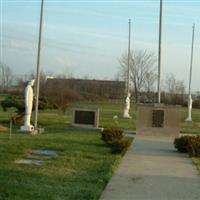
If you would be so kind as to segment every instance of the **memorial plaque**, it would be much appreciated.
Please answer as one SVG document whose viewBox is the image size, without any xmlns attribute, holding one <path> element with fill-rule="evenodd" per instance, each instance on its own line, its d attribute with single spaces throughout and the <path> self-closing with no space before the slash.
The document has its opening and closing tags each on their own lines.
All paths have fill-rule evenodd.
<svg viewBox="0 0 200 200">
<path fill-rule="evenodd" d="M 99 122 L 99 109 L 94 109 L 78 108 L 74 108 L 73 111 L 73 121 L 72 125 L 77 126 L 88 126 L 98 128 Z"/>
<path fill-rule="evenodd" d="M 168 137 L 172 139 L 173 139 L 179 136 L 180 130 L 180 106 L 175 106 L 159 104 L 151 104 L 153 105 L 145 104 L 140 104 L 139 106 L 138 104 L 138 109 L 136 125 L 136 130 L 137 134 L 142 135 L 153 137 L 161 136 L 162 137 Z"/>
<path fill-rule="evenodd" d="M 91 111 L 82 111 L 76 110 L 75 113 L 75 121 L 73 121 L 77 124 L 80 124 L 93 125 L 95 124 L 95 112 Z"/>
<path fill-rule="evenodd" d="M 164 110 L 152 110 L 152 127 L 163 127 L 164 125 Z"/>
</svg>

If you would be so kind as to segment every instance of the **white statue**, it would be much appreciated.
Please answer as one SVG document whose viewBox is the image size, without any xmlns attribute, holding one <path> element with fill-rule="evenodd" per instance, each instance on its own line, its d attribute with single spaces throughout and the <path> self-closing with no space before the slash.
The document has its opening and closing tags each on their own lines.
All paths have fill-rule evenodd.
<svg viewBox="0 0 200 200">
<path fill-rule="evenodd" d="M 189 95 L 188 102 L 188 116 L 186 120 L 184 121 L 190 121 L 191 123 L 192 119 L 191 113 L 192 109 L 192 99 L 191 95 Z"/>
<path fill-rule="evenodd" d="M 130 114 L 129 116 L 130 104 L 130 98 L 131 94 L 129 92 L 128 94 L 125 101 L 126 103 L 123 116 L 125 118 L 131 118 Z"/>
<path fill-rule="evenodd" d="M 34 84 L 35 80 L 32 80 L 28 82 L 28 84 L 25 89 L 25 111 L 24 124 L 25 125 L 21 126 L 21 131 L 26 132 L 33 132 L 34 130 L 34 126 L 30 124 L 31 118 L 32 109 L 33 105 L 33 88 L 32 88 Z"/>
</svg>

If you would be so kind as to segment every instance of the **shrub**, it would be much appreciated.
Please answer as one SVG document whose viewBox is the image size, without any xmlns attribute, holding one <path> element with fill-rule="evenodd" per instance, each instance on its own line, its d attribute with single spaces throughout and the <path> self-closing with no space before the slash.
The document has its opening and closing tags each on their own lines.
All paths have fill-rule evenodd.
<svg viewBox="0 0 200 200">
<path fill-rule="evenodd" d="M 104 129 L 102 133 L 102 137 L 101 137 L 106 143 L 111 144 L 122 139 L 123 137 L 123 131 L 121 129 L 113 128 L 106 128 L 108 129 Z"/>
<path fill-rule="evenodd" d="M 188 151 L 188 146 L 191 136 L 183 136 L 179 138 L 175 138 L 174 143 L 175 148 L 180 152 L 185 153 L 189 152 Z"/>
<path fill-rule="evenodd" d="M 198 108 L 199 110 L 200 106 L 200 100 L 194 100 L 192 106 L 194 108 Z"/>
<path fill-rule="evenodd" d="M 112 153 L 124 153 L 126 151 L 130 144 L 128 141 L 129 140 L 123 139 L 113 142 L 111 148 L 112 146 Z"/>
<path fill-rule="evenodd" d="M 174 141 L 175 148 L 180 152 L 187 153 L 192 157 L 200 157 L 200 136 L 183 136 L 179 138 L 176 138 Z"/>
<path fill-rule="evenodd" d="M 7 111 L 7 109 L 12 108 L 16 108 L 16 112 L 14 116 L 12 116 L 12 121 L 14 124 L 18 123 L 22 123 L 23 121 L 24 116 L 25 112 L 25 107 L 24 98 L 23 96 L 9 95 L 2 101 L 1 100 L 1 104 L 0 104 L 4 111 Z M 42 110 L 45 109 L 50 109 L 55 108 L 55 106 L 49 102 L 46 98 L 42 97 L 40 98 L 39 99 L 39 103 L 38 108 Z M 33 105 L 33 111 L 34 109 L 34 103 Z"/>
<path fill-rule="evenodd" d="M 125 139 L 123 136 L 123 131 L 121 129 L 115 128 L 106 128 L 108 129 L 104 129 L 101 136 L 102 140 L 104 140 L 111 148 L 112 153 L 118 154 L 119 153 L 125 153 L 125 152 L 130 145 L 131 144 L 130 140 Z"/>
<path fill-rule="evenodd" d="M 191 137 L 188 144 L 188 152 L 191 157 L 200 157 L 200 136 L 195 136 L 197 137 Z"/>
</svg>

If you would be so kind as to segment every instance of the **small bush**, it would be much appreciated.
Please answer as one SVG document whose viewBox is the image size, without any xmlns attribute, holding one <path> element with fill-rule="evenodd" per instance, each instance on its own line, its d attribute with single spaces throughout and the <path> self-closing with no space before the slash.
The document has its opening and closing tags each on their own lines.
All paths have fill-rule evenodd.
<svg viewBox="0 0 200 200">
<path fill-rule="evenodd" d="M 123 137 L 123 131 L 121 129 L 113 128 L 106 128 L 108 129 L 104 129 L 102 133 L 102 141 L 103 139 L 106 143 L 111 144 L 122 139 Z"/>
<path fill-rule="evenodd" d="M 183 136 L 179 138 L 175 138 L 174 143 L 175 148 L 180 152 L 183 153 L 187 153 L 188 151 L 188 146 L 191 136 Z"/>
<path fill-rule="evenodd" d="M 116 140 L 113 144 L 112 142 L 112 153 L 125 153 L 125 152 L 128 148 L 130 144 L 128 141 L 129 140 L 122 139 L 117 141 Z"/>
<path fill-rule="evenodd" d="M 111 148 L 112 153 L 118 154 L 122 153 L 122 154 L 126 152 L 127 148 L 130 146 L 131 142 L 123 137 L 123 131 L 121 129 L 115 128 L 111 128 L 107 129 L 104 129 L 101 136 L 102 140 L 104 140 Z"/>
<path fill-rule="evenodd" d="M 191 157 L 200 157 L 200 136 L 195 136 L 197 137 L 191 137 L 188 144 L 188 152 Z"/>
<path fill-rule="evenodd" d="M 192 157 L 200 157 L 200 136 L 183 136 L 179 138 L 176 138 L 174 141 L 175 148 L 180 152 L 185 153 L 190 153 L 188 154 Z"/>
<path fill-rule="evenodd" d="M 194 108 L 195 108 L 199 109 L 200 107 L 200 100 L 194 100 L 192 106 Z"/>
</svg>

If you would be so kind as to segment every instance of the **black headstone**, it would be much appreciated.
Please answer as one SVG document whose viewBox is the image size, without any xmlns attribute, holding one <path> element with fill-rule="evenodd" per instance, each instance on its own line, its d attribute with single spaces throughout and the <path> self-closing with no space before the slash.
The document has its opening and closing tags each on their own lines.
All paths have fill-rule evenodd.
<svg viewBox="0 0 200 200">
<path fill-rule="evenodd" d="M 164 110 L 153 110 L 152 113 L 152 127 L 163 127 L 164 125 Z"/>
<path fill-rule="evenodd" d="M 75 124 L 80 124 L 91 125 L 95 125 L 95 112 L 91 111 L 85 111 L 79 110 L 75 110 L 75 116 L 74 120 Z"/>
</svg>

